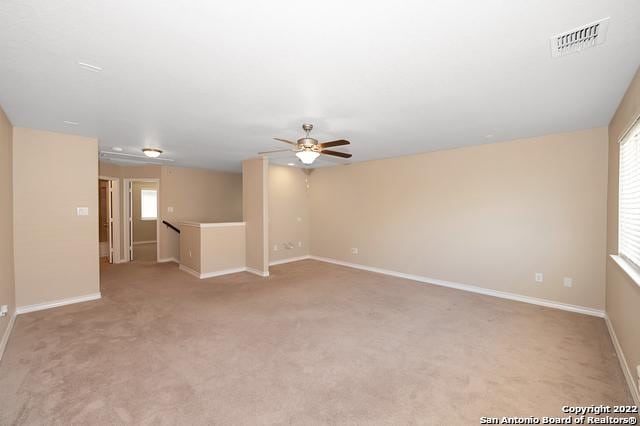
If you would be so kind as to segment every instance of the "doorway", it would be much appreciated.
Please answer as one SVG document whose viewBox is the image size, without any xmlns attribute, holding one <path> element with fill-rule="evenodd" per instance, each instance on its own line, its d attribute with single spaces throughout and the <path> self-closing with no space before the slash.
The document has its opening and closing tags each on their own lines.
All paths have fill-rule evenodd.
<svg viewBox="0 0 640 426">
<path fill-rule="evenodd" d="M 99 220 L 98 224 L 99 244 L 99 254 L 100 260 L 106 263 L 111 263 L 118 262 L 120 257 L 119 243 L 120 239 L 117 231 L 119 223 L 118 182 L 117 178 L 104 177 L 100 176 L 98 182 L 98 212 Z"/>
<path fill-rule="evenodd" d="M 159 181 L 155 179 L 125 179 L 125 186 L 128 195 L 125 199 L 125 210 L 127 214 L 127 224 L 125 228 L 126 254 L 129 260 L 156 262 L 158 258 L 159 248 L 158 240 L 159 230 Z"/>
</svg>

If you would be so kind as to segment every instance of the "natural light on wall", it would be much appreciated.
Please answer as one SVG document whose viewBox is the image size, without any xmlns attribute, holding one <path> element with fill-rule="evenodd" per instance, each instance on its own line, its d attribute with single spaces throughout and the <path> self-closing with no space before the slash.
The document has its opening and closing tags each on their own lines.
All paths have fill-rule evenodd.
<svg viewBox="0 0 640 426">
<path fill-rule="evenodd" d="M 619 208 L 619 254 L 627 260 L 633 263 L 635 267 L 640 268 L 640 119 L 635 122 L 630 130 L 620 142 Z"/>
<path fill-rule="evenodd" d="M 141 190 L 141 220 L 157 220 L 157 190 Z"/>
</svg>

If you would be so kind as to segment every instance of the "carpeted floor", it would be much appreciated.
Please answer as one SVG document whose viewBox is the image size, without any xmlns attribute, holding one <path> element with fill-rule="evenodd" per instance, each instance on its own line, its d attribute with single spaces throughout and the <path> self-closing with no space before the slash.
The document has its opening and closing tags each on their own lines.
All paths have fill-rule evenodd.
<svg viewBox="0 0 640 426">
<path fill-rule="evenodd" d="M 309 260 L 272 267 L 269 279 L 243 273 L 201 281 L 179 270 L 175 264 L 136 263 L 101 266 L 103 299 L 19 316 L 0 368 L 0 424 L 365 424 L 478 424 L 480 416 L 561 415 L 562 405 L 629 404 L 631 400 L 612 345 L 602 319 L 438 287 Z"/>
</svg>

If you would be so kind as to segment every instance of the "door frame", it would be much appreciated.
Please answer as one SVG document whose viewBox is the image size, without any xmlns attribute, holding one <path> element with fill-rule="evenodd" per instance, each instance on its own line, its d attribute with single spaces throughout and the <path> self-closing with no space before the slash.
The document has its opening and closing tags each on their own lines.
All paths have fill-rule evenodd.
<svg viewBox="0 0 640 426">
<path fill-rule="evenodd" d="M 111 182 L 111 212 L 111 217 L 109 218 L 112 222 L 112 234 L 110 250 L 113 250 L 113 263 L 121 263 L 120 223 L 120 178 L 108 176 L 99 175 L 97 180 L 106 180 Z"/>
<path fill-rule="evenodd" d="M 130 236 L 130 229 L 132 216 L 131 207 L 130 185 L 134 182 L 149 182 L 156 183 L 157 187 L 157 208 L 156 231 L 156 263 L 160 258 L 160 225 L 161 219 L 160 215 L 161 211 L 161 202 L 160 179 L 156 178 L 123 178 L 123 192 L 122 196 L 123 202 L 123 210 L 125 218 L 124 223 L 124 253 L 123 262 L 131 261 L 132 245 L 132 236 Z"/>
</svg>

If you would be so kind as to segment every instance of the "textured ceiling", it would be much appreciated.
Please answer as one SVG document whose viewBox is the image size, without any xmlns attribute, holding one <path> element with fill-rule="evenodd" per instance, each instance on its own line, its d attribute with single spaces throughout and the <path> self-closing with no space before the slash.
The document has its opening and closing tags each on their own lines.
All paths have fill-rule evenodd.
<svg viewBox="0 0 640 426">
<path fill-rule="evenodd" d="M 101 148 L 122 147 L 126 153 L 138 154 L 143 146 L 159 147 L 179 165 L 239 171 L 241 161 L 263 150 L 286 148 L 271 137 L 298 138 L 303 134 L 300 125 L 306 121 L 315 124 L 314 136 L 321 140 L 348 138 L 353 162 L 607 125 L 640 62 L 640 4 L 639 0 L 439 1 L 203 1 L 0 0 L 0 103 L 14 125 L 99 137 Z M 553 60 L 549 50 L 549 36 L 604 17 L 611 17 L 607 40 L 602 46 Z M 102 72 L 90 72 L 78 66 L 79 61 L 102 67 Z M 275 156 L 274 162 L 287 163 L 294 156 Z M 342 160 L 320 160 L 317 165 L 336 164 Z"/>
</svg>

